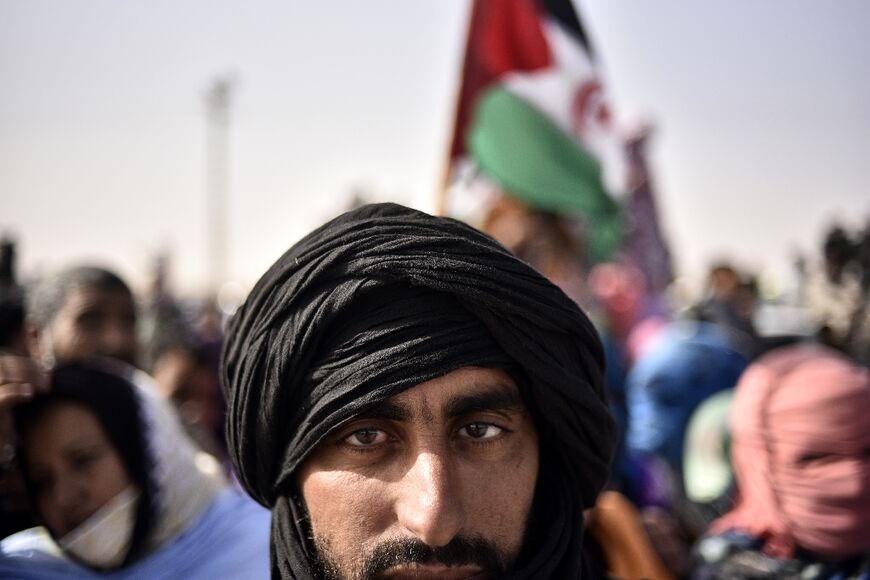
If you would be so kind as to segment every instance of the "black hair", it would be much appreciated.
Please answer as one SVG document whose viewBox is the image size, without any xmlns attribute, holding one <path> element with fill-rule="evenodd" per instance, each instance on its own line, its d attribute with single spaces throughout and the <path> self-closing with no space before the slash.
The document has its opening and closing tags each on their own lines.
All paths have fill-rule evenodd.
<svg viewBox="0 0 870 580">
<path fill-rule="evenodd" d="M 76 266 L 47 277 L 38 282 L 28 294 L 26 308 L 28 317 L 38 329 L 42 330 L 51 324 L 57 314 L 63 307 L 71 291 L 77 289 L 99 289 L 123 292 L 132 296 L 132 292 L 126 283 L 116 274 L 106 269 L 93 266 Z"/>
<path fill-rule="evenodd" d="M 148 448 L 136 387 L 119 373 L 105 365 L 75 363 L 60 366 L 51 371 L 49 392 L 37 395 L 29 402 L 16 408 L 14 414 L 16 430 L 19 436 L 17 457 L 32 505 L 36 508 L 35 492 L 27 467 L 26 447 L 23 443 L 29 429 L 51 409 L 64 404 L 80 405 L 92 412 L 120 458 L 128 476 L 141 489 L 130 548 L 122 565 L 127 565 L 145 554 L 148 547 L 148 539 L 156 520 L 155 487 L 152 476 L 154 462 Z"/>
<path fill-rule="evenodd" d="M 839 226 L 833 226 L 826 234 L 823 246 L 823 251 L 826 258 L 839 264 L 844 264 L 852 259 L 855 255 L 856 245 L 843 228 Z"/>
<path fill-rule="evenodd" d="M 16 338 L 21 332 L 24 325 L 25 315 L 23 301 L 20 297 L 13 296 L 9 297 L 0 295 L 0 349 L 10 347 Z"/>
</svg>

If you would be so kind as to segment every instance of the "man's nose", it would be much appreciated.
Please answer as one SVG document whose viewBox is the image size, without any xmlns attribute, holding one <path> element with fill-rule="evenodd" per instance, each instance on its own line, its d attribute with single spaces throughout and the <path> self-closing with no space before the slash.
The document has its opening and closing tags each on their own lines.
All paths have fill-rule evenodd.
<svg viewBox="0 0 870 580">
<path fill-rule="evenodd" d="M 451 460 L 443 453 L 423 452 L 417 455 L 415 463 L 400 482 L 401 487 L 396 509 L 399 523 L 427 545 L 438 547 L 448 544 L 460 531 L 464 523 L 464 512 Z"/>
</svg>

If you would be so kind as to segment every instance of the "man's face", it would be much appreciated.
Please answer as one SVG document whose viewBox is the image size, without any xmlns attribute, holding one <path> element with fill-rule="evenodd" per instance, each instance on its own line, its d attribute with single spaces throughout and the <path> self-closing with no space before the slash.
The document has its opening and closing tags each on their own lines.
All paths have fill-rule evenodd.
<svg viewBox="0 0 870 580">
<path fill-rule="evenodd" d="M 519 553 L 531 508 L 538 471 L 539 451 L 536 429 L 514 381 L 502 370 L 466 367 L 408 389 L 333 431 L 301 465 L 296 479 L 308 511 L 315 542 L 326 577 L 345 580 L 497 578 L 510 568 Z"/>
<path fill-rule="evenodd" d="M 220 386 L 216 374 L 205 365 L 199 364 L 184 350 L 169 350 L 155 362 L 152 374 L 158 389 L 177 406 L 185 423 L 199 427 L 210 433 L 216 431 L 220 426 L 222 419 L 222 412 L 220 404 Z"/>
<path fill-rule="evenodd" d="M 135 306 L 131 294 L 121 289 L 110 289 L 94 287 L 78 287 L 70 290 L 63 305 L 48 326 L 40 331 L 38 346 L 43 356 L 49 356 L 58 362 L 78 361 L 96 356 L 105 356 L 118 359 L 135 365 L 137 350 Z"/>
</svg>

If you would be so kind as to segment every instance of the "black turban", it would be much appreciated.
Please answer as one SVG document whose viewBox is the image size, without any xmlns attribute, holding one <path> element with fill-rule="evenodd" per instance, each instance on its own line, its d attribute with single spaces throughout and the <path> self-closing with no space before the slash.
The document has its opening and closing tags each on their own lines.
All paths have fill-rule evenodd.
<svg viewBox="0 0 870 580">
<path fill-rule="evenodd" d="M 534 525 L 514 578 L 571 579 L 581 576 L 582 510 L 591 506 L 606 481 L 615 439 L 615 427 L 604 399 L 602 346 L 590 321 L 563 292 L 489 237 L 460 222 L 432 216 L 394 204 L 376 204 L 350 211 L 317 229 L 288 250 L 259 281 L 230 322 L 222 360 L 223 381 L 228 403 L 227 434 L 230 453 L 242 484 L 257 501 L 272 509 L 272 577 L 303 579 L 311 578 L 311 557 L 304 509 L 293 499 L 295 471 L 327 433 L 368 407 L 418 384 L 465 366 L 499 367 L 518 377 L 522 394 L 536 420 L 541 445 L 541 465 L 531 519 Z"/>
</svg>

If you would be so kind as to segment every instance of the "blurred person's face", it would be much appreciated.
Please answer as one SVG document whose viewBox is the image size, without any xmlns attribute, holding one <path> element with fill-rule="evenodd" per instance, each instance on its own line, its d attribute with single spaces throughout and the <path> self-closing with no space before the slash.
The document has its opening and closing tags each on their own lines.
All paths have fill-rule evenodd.
<svg viewBox="0 0 870 580">
<path fill-rule="evenodd" d="M 95 414 L 83 405 L 66 402 L 48 408 L 22 435 L 26 459 L 25 469 L 32 484 L 36 507 L 51 532 L 57 537 L 62 537 L 86 521 L 110 500 L 132 484 L 118 452 L 108 439 Z"/>
<path fill-rule="evenodd" d="M 353 580 L 381 578 L 400 579 L 425 579 L 498 578 L 513 565 L 521 548 L 530 513 L 538 471 L 539 455 L 536 429 L 513 380 L 501 370 L 467 367 L 421 384 L 399 394 L 333 431 L 301 466 L 296 479 L 309 514 L 315 545 L 326 577 Z"/>
<path fill-rule="evenodd" d="M 732 297 L 738 288 L 740 280 L 736 272 L 732 269 L 728 267 L 715 267 L 710 274 L 710 283 L 713 293 L 717 298 L 726 299 Z"/>
<path fill-rule="evenodd" d="M 501 195 L 490 209 L 483 225 L 483 230 L 515 254 L 521 254 L 534 237 L 537 227 L 537 221 L 535 215 L 530 209 L 520 202 L 507 195 Z"/>
<path fill-rule="evenodd" d="M 136 334 L 136 313 L 133 297 L 125 290 L 94 287 L 71 288 L 65 302 L 49 325 L 37 333 L 38 350 L 44 360 L 59 362 L 79 361 L 98 356 L 112 357 L 135 366 L 138 346 Z"/>
<path fill-rule="evenodd" d="M 178 408 L 183 420 L 190 425 L 195 425 L 211 433 L 218 428 L 222 419 L 221 414 L 219 387 L 217 375 L 204 365 L 197 365 L 191 356 L 182 351 L 174 350 L 166 353 L 155 363 L 153 374 L 156 383 L 163 394 L 172 401 Z"/>
<path fill-rule="evenodd" d="M 825 251 L 824 267 L 826 275 L 831 282 L 838 283 L 840 282 L 847 263 L 848 263 L 848 258 L 842 251 L 836 250 Z"/>
</svg>

